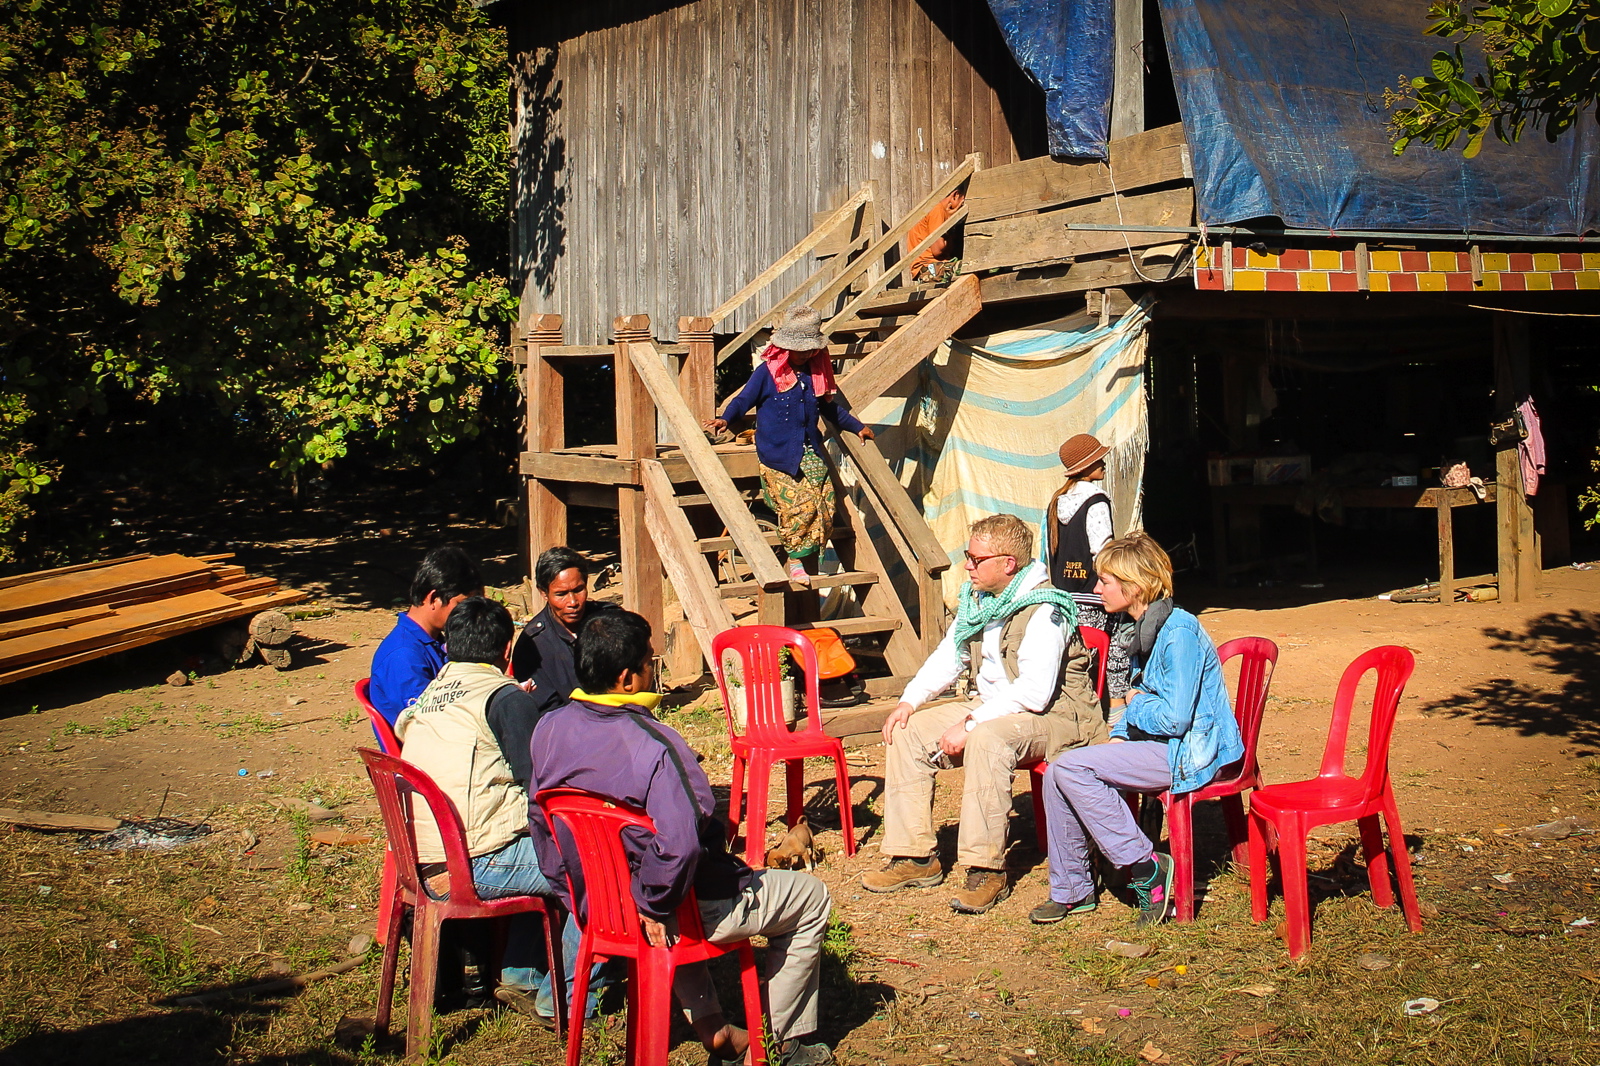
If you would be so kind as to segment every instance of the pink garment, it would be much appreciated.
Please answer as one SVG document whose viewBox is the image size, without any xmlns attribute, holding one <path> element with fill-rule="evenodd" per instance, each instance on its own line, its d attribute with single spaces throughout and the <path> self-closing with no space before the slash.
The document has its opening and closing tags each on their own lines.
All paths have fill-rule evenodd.
<svg viewBox="0 0 1600 1066">
<path fill-rule="evenodd" d="M 824 348 L 812 353 L 795 353 L 769 343 L 759 355 L 771 374 L 779 392 L 788 391 L 797 381 L 796 356 L 809 356 L 809 360 L 802 360 L 799 365 L 811 374 L 815 395 L 820 398 L 834 392 L 837 388 L 830 359 Z"/>
<path fill-rule="evenodd" d="M 1524 494 L 1528 496 L 1536 496 L 1541 476 L 1546 472 L 1546 456 L 1540 421 L 1532 400 L 1529 396 L 1519 405 L 1518 411 L 1528 432 L 1526 438 L 1519 442 L 1518 447 Z"/>
</svg>

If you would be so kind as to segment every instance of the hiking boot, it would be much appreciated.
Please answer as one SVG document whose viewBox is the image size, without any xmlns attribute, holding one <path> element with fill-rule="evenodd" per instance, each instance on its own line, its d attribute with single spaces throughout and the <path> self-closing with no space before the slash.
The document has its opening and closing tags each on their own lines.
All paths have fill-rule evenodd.
<svg viewBox="0 0 1600 1066">
<path fill-rule="evenodd" d="M 1097 902 L 1093 896 L 1072 904 L 1063 904 L 1050 900 L 1032 909 L 1029 914 L 1029 920 L 1035 924 L 1053 924 L 1062 920 L 1068 916 L 1091 912 L 1097 908 Z"/>
<path fill-rule="evenodd" d="M 547 1014 L 537 1008 L 537 990 L 520 988 L 513 985 L 499 984 L 494 991 L 494 999 L 520 1013 L 533 1018 L 552 1028 L 556 1025 L 554 1014 Z"/>
<path fill-rule="evenodd" d="M 886 893 L 908 888 L 930 888 L 939 885 L 944 880 L 944 871 L 935 857 L 931 856 L 920 860 L 907 857 L 892 857 L 883 869 L 863 875 L 861 883 L 868 891 Z"/>
<path fill-rule="evenodd" d="M 978 914 L 985 913 L 1010 895 L 1011 887 L 1004 871 L 973 868 L 969 868 L 964 886 L 950 902 L 952 909 L 960 913 Z"/>
<path fill-rule="evenodd" d="M 1165 853 L 1156 853 L 1154 857 L 1156 869 L 1147 880 L 1135 880 L 1129 885 L 1133 890 L 1140 909 L 1140 915 L 1136 922 L 1137 927 L 1142 928 L 1167 921 L 1172 915 L 1174 908 L 1172 893 L 1174 866 L 1172 858 Z"/>
<path fill-rule="evenodd" d="M 835 1061 L 828 1046 L 823 1043 L 802 1044 L 798 1039 L 791 1039 L 768 1049 L 768 1061 L 776 1066 L 828 1066 Z M 747 1057 L 723 1058 L 714 1052 L 708 1057 L 708 1066 L 742 1066 Z"/>
</svg>

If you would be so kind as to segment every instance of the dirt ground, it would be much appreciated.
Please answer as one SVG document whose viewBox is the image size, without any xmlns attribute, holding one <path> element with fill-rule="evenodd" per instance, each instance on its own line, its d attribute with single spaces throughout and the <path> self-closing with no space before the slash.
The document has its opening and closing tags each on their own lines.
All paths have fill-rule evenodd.
<svg viewBox="0 0 1600 1066">
<path fill-rule="evenodd" d="M 1213 639 L 1267 635 L 1281 650 L 1261 738 L 1261 765 L 1271 781 L 1315 775 L 1338 677 L 1354 656 L 1377 644 L 1404 644 L 1418 659 L 1396 723 L 1390 763 L 1429 925 L 1409 935 L 1399 914 L 1373 909 L 1347 826 L 1320 831 L 1311 861 L 1318 895 L 1316 940 L 1305 964 L 1290 966 L 1272 925 L 1249 923 L 1245 876 L 1227 869 L 1218 817 L 1199 817 L 1202 874 L 1213 874 L 1198 923 L 1135 935 L 1128 910 L 1112 900 L 1073 926 L 1031 927 L 1026 912 L 1046 898 L 1044 864 L 1033 845 L 1025 779 L 1018 778 L 1010 899 L 981 918 L 953 915 L 945 888 L 878 897 L 859 890 L 859 875 L 876 866 L 882 747 L 851 752 L 859 853 L 844 857 L 827 765 L 808 763 L 808 799 L 827 854 L 817 873 L 831 886 L 840 922 L 832 938 L 825 1032 L 844 1062 L 1272 1062 L 1600 1062 L 1599 979 L 1587 917 L 1600 922 L 1600 834 L 1532 843 L 1504 832 L 1569 816 L 1600 827 L 1600 571 L 1552 570 L 1533 604 L 1403 605 L 1363 598 L 1285 607 L 1206 606 L 1200 617 Z M 314 986 L 290 1005 L 210 1012 L 157 1005 L 167 995 L 338 958 L 350 936 L 370 931 L 379 845 L 313 850 L 300 827 L 267 801 L 286 794 L 338 809 L 345 827 L 382 836 L 353 748 L 373 739 L 350 694 L 394 614 L 374 607 L 401 594 L 403 567 L 387 566 L 363 587 L 327 578 L 316 592 L 329 613 L 301 622 L 293 670 L 229 670 L 168 645 L 0 690 L 0 806 L 209 822 L 217 832 L 210 844 L 163 854 L 85 853 L 64 837 L 0 829 L 0 1014 L 0 1062 L 66 1062 L 113 1036 L 131 1062 L 204 1051 L 209 1062 L 300 1063 L 376 1061 L 373 1049 L 340 1050 L 331 1038 L 340 1015 L 372 1009 L 376 964 Z M 463 1063 L 555 1062 L 554 1038 L 521 1019 L 470 1013 L 441 1020 L 445 1055 Z M 703 695 L 665 715 L 701 749 L 714 784 L 730 779 L 720 711 Z M 939 809 L 953 820 L 960 770 L 941 775 Z M 1131 940 L 1154 953 L 1131 960 L 1106 951 L 1107 940 Z M 1412 1019 L 1398 1005 L 1428 995 L 1445 1005 Z M 176 666 L 195 671 L 195 683 L 176 689 L 160 682 Z M 18 957 L 32 943 L 54 963 Z M 687 1041 L 674 1061 L 703 1061 Z M 145 930 L 137 961 L 128 925 Z"/>
</svg>

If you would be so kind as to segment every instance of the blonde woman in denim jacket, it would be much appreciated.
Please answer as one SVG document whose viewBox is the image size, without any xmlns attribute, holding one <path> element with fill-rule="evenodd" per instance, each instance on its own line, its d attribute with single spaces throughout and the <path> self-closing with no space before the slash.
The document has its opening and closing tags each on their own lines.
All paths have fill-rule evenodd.
<svg viewBox="0 0 1600 1066">
<path fill-rule="evenodd" d="M 1091 867 L 1091 844 L 1112 864 L 1125 869 L 1140 906 L 1139 926 L 1154 924 L 1170 918 L 1173 867 L 1170 856 L 1156 852 L 1123 799 L 1121 791 L 1185 793 L 1203 787 L 1244 753 L 1216 649 L 1194 615 L 1172 604 L 1172 567 L 1166 552 L 1147 534 L 1136 532 L 1109 542 L 1096 557 L 1097 588 L 1108 612 L 1123 611 L 1137 623 L 1120 632 L 1133 666 L 1127 707 L 1108 744 L 1068 751 L 1046 770 L 1045 806 L 1049 833 L 1050 900 L 1031 911 L 1031 920 L 1044 925 L 1097 907 Z"/>
</svg>

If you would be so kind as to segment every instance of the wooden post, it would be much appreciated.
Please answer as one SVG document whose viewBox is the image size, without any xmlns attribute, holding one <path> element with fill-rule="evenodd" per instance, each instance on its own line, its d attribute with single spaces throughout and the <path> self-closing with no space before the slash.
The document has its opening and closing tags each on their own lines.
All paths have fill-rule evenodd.
<svg viewBox="0 0 1600 1066">
<path fill-rule="evenodd" d="M 1517 443 L 1513 441 L 1496 452 L 1498 572 L 1499 599 L 1508 602 L 1530 602 L 1538 586 L 1540 564 L 1534 535 L 1532 510 L 1524 493 Z M 1497 418 L 1512 411 L 1528 391 L 1528 368 L 1529 346 L 1527 324 L 1515 314 L 1498 311 L 1494 317 L 1495 414 Z"/>
<path fill-rule="evenodd" d="M 564 378 L 558 362 L 540 356 L 541 348 L 563 344 L 563 317 L 556 314 L 538 314 L 533 317 L 526 333 L 526 444 L 528 452 L 549 452 L 565 447 L 564 414 Z M 539 553 L 551 547 L 565 544 L 567 536 L 567 506 L 564 498 L 550 484 L 530 476 L 526 482 L 527 573 L 531 575 Z"/>
<path fill-rule="evenodd" d="M 643 616 L 652 626 L 654 647 L 659 654 L 665 646 L 662 576 L 662 564 L 646 520 L 646 504 L 641 485 L 618 485 L 619 532 L 626 607 Z M 629 357 L 628 344 L 651 342 L 649 317 L 642 315 L 620 316 L 614 320 L 615 356 L 617 455 L 622 460 L 654 459 L 656 455 L 656 428 L 655 407 Z"/>
<path fill-rule="evenodd" d="M 1144 5 L 1142 0 L 1115 0 L 1113 7 L 1114 35 L 1113 88 L 1109 135 L 1113 141 L 1145 130 L 1144 55 Z"/>
<path fill-rule="evenodd" d="M 1437 528 L 1440 575 L 1439 580 L 1440 604 L 1453 604 L 1456 590 L 1453 550 L 1453 520 L 1451 500 L 1452 494 L 1451 490 L 1442 487 L 1431 490 L 1437 494 Z"/>
<path fill-rule="evenodd" d="M 703 422 L 715 416 L 715 385 L 716 351 L 712 332 L 713 322 L 709 317 L 684 316 L 679 319 L 679 342 L 688 346 L 688 351 L 683 360 L 678 377 L 679 391 L 696 419 Z"/>
</svg>

